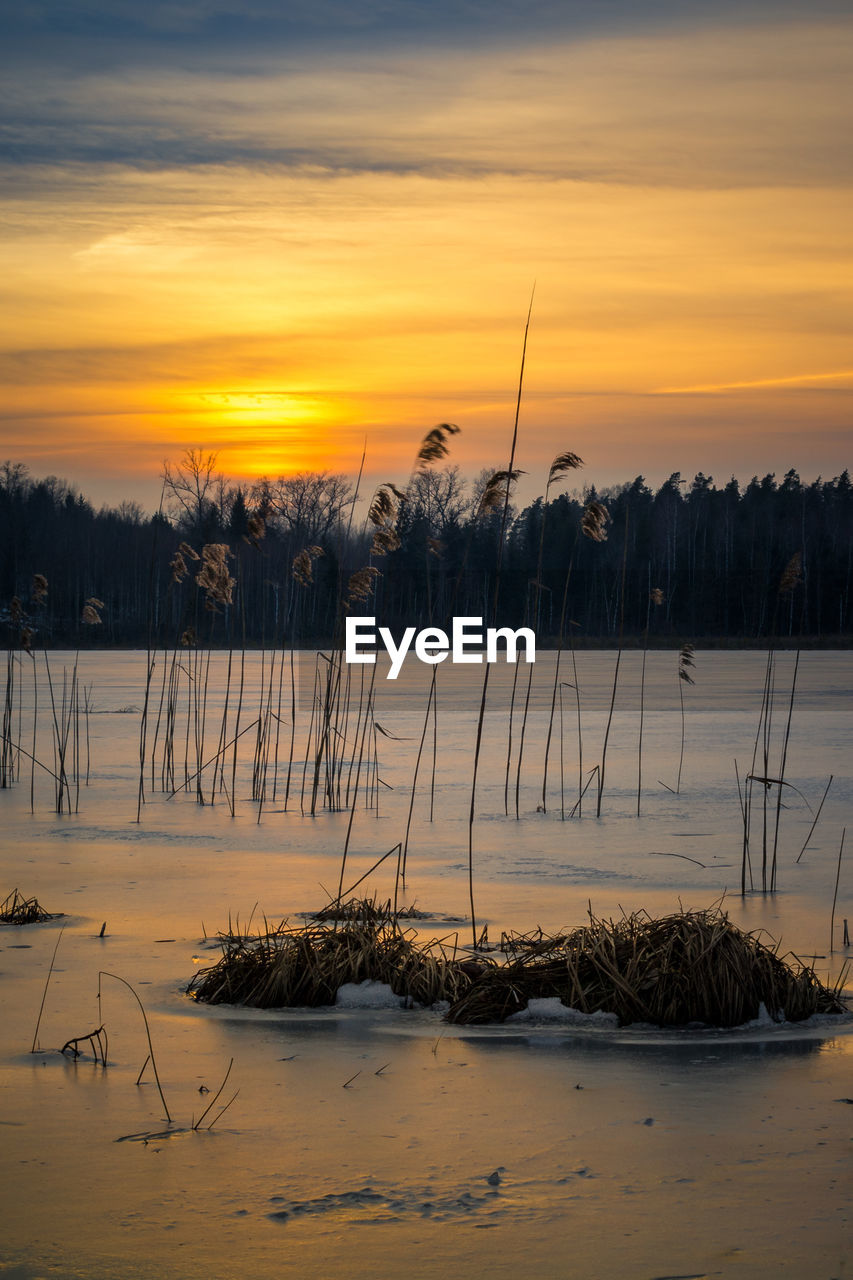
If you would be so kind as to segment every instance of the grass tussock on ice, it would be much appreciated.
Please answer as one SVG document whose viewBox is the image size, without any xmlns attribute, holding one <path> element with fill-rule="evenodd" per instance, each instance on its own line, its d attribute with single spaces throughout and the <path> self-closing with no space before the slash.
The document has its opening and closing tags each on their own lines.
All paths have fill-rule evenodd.
<svg viewBox="0 0 853 1280">
<path fill-rule="evenodd" d="M 420 942 L 391 912 L 379 913 L 371 902 L 360 912 L 355 901 L 342 919 L 314 921 L 295 928 L 284 924 L 256 935 L 226 933 L 219 936 L 224 951 L 219 961 L 195 976 L 188 990 L 199 1001 L 265 1008 L 334 1005 L 340 988 L 368 982 L 386 984 L 399 999 L 425 1007 L 446 1000 L 448 1021 L 459 1024 L 499 1023 L 527 1008 L 530 1002 L 554 999 L 584 1015 L 610 1014 L 622 1025 L 639 1022 L 665 1027 L 698 1023 L 721 1027 L 739 1026 L 758 1017 L 763 1006 L 778 1020 L 801 1021 L 816 1013 L 842 1014 L 841 981 L 830 989 L 820 981 L 812 968 L 763 941 L 760 933 L 739 930 L 718 906 L 704 911 L 681 911 L 659 919 L 640 912 L 609 921 L 590 915 L 589 924 L 560 935 L 504 935 L 500 956 L 448 948 L 443 941 Z"/>
<path fill-rule="evenodd" d="M 0 904 L 0 923 L 20 926 L 35 923 L 40 923 L 54 919 L 58 913 L 51 913 L 45 910 L 36 897 L 26 898 L 15 888 Z"/>
</svg>

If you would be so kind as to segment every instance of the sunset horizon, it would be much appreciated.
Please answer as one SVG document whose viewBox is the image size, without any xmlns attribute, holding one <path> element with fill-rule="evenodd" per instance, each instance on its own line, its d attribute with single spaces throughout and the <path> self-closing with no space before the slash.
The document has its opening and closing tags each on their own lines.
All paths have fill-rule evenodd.
<svg viewBox="0 0 853 1280">
<path fill-rule="evenodd" d="M 60 20 L 25 6 L 8 20 L 7 123 L 0 142 L 5 320 L 0 341 L 3 457 L 67 480 L 100 504 L 132 499 L 155 510 L 163 462 L 192 447 L 217 452 L 222 471 L 241 483 L 310 469 L 356 474 L 364 450 L 367 481 L 404 480 L 421 436 L 442 420 L 461 426 L 452 457 L 466 475 L 505 465 L 515 412 L 525 315 L 534 296 L 518 436 L 523 498 L 533 498 L 553 455 L 569 447 L 585 458 L 584 482 L 604 487 L 644 476 L 654 487 L 673 472 L 712 474 L 717 484 L 796 468 L 805 481 L 839 474 L 849 463 L 851 394 L 849 70 L 853 25 L 842 6 L 783 6 L 615 5 L 607 19 L 582 5 L 535 5 L 524 22 L 508 5 L 462 13 L 444 5 L 272 10 L 260 3 L 231 13 L 225 4 L 70 7 Z"/>
</svg>

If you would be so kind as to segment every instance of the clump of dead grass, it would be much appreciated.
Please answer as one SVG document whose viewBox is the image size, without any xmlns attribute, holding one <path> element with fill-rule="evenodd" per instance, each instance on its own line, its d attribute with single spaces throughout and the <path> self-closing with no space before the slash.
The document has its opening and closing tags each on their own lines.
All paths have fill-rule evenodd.
<svg viewBox="0 0 853 1280">
<path fill-rule="evenodd" d="M 16 925 L 23 925 L 43 922 L 55 918 L 55 913 L 51 913 L 45 910 L 35 897 L 23 898 L 16 887 L 0 905 L 0 923 Z"/>
<path fill-rule="evenodd" d="M 370 899 L 352 899 L 345 901 L 336 901 L 317 911 L 310 913 L 310 919 L 317 921 L 356 921 L 367 924 L 383 920 L 400 919 L 411 920 L 428 918 L 428 914 L 417 909 L 415 905 L 394 908 L 391 899 L 381 900 L 376 896 Z"/>
<path fill-rule="evenodd" d="M 732 923 L 719 907 L 701 911 L 683 911 L 658 919 L 640 911 L 613 921 L 590 916 L 589 924 L 557 937 L 511 935 L 504 940 L 507 963 L 485 971 L 479 981 L 450 1008 L 448 1020 L 467 1024 L 500 1021 L 525 1007 L 531 998 L 557 997 L 567 1006 L 588 1014 L 600 1011 L 615 1014 L 621 1025 L 639 1022 L 671 1027 L 697 1023 L 720 1027 L 735 1027 L 758 1017 L 762 1005 L 775 1020 L 799 1021 L 817 1013 L 845 1013 L 840 996 L 841 978 L 835 988 L 827 988 L 808 965 L 764 942 L 760 932 L 744 932 Z"/>
<path fill-rule="evenodd" d="M 187 989 L 199 1002 L 239 1004 L 256 1008 L 311 1007 L 334 1004 L 339 987 L 369 980 L 385 983 L 406 1002 L 429 1006 L 441 1000 L 458 1000 L 471 982 L 471 964 L 456 958 L 455 949 L 447 949 L 442 941 L 419 942 L 412 931 L 401 928 L 397 916 L 376 909 L 375 902 L 350 903 L 346 918 L 310 921 L 300 926 L 263 927 L 256 935 L 229 932 L 221 934 L 222 957 L 213 965 L 197 974 Z"/>
<path fill-rule="evenodd" d="M 590 914 L 589 924 L 561 934 L 504 934 L 499 953 L 469 955 L 438 940 L 424 942 L 402 927 L 390 904 L 367 899 L 338 903 L 302 926 L 266 926 L 255 935 L 230 931 L 219 935 L 223 954 L 217 963 L 197 974 L 187 990 L 199 1001 L 265 1008 L 332 1005 L 341 985 L 371 980 L 386 983 L 404 1000 L 428 1007 L 440 1001 L 449 1002 L 448 1021 L 461 1024 L 496 1023 L 525 1008 L 530 998 L 557 997 L 568 1007 L 590 1014 L 600 1011 L 615 1014 L 621 1024 L 738 1026 L 758 1017 L 762 1006 L 777 1020 L 799 1021 L 816 1013 L 844 1014 L 840 993 L 843 975 L 833 989 L 823 985 L 811 967 L 763 942 L 761 934 L 741 931 L 719 907 L 656 918 L 642 912 L 607 921 Z"/>
</svg>

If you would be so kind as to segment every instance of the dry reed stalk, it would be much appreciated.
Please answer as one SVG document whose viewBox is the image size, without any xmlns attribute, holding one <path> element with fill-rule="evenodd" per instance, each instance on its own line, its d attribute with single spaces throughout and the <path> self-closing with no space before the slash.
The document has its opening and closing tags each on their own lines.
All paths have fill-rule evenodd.
<svg viewBox="0 0 853 1280">
<path fill-rule="evenodd" d="M 556 652 L 554 677 L 544 757 L 541 805 L 542 811 L 546 812 L 547 779 L 555 710 L 559 686 L 560 688 L 560 722 L 561 726 L 560 749 L 561 773 L 561 816 L 564 820 L 563 753 L 563 743 L 562 730 L 563 716 L 561 684 L 559 680 L 561 659 L 564 644 L 569 584 L 572 572 L 578 533 L 571 553 L 564 582 L 561 606 L 557 651 Z"/>
<path fill-rule="evenodd" d="M 338 898 L 343 895 L 343 881 L 356 808 L 366 738 L 371 716 L 375 679 L 376 665 L 371 668 L 371 678 L 367 698 L 367 703 L 361 736 L 352 803 L 350 808 L 346 834 L 342 855 L 338 891 Z"/>
<path fill-rule="evenodd" d="M 233 1067 L 234 1061 L 232 1056 L 222 1082 L 219 1088 L 213 1096 L 210 1102 L 197 1120 L 193 1119 L 191 1123 L 191 1129 L 197 1132 L 202 1123 L 220 1097 L 224 1089 Z M 208 1127 L 210 1129 L 219 1117 L 218 1115 Z M 219 1114 L 223 1114 L 226 1107 Z M 231 1106 L 229 1102 L 226 1106 Z M 234 1098 L 230 1099 L 233 1103 Z"/>
<path fill-rule="evenodd" d="M 107 1067 L 108 1040 L 105 1028 L 101 1026 L 91 1032 L 81 1036 L 69 1038 L 59 1051 L 63 1056 L 69 1051 L 75 1060 L 82 1055 L 78 1045 L 88 1042 L 96 1064 L 100 1062 L 103 1067 Z"/>
<path fill-rule="evenodd" d="M 785 772 L 794 704 L 797 679 L 800 657 L 799 647 L 796 652 L 785 728 L 782 747 L 779 774 L 779 784 L 777 791 L 771 864 L 771 893 L 776 887 L 777 865 L 777 852 L 782 800 L 782 789 L 785 779 Z"/>
<path fill-rule="evenodd" d="M 507 740 L 507 748 L 505 772 L 504 795 L 505 815 L 509 817 L 509 787 L 511 768 L 514 717 L 518 680 L 518 662 L 514 665 L 508 721 Z"/>
<path fill-rule="evenodd" d="M 34 784 L 36 757 L 37 741 L 38 703 L 38 690 L 37 667 L 34 653 L 30 651 L 31 666 L 33 678 L 33 710 L 32 743 L 30 779 L 30 805 L 31 813 L 34 813 Z"/>
<path fill-rule="evenodd" d="M 25 899 L 16 888 L 0 903 L 0 923 L 20 926 L 47 921 L 55 918 L 53 913 L 47 912 L 41 905 L 35 897 Z"/>
<path fill-rule="evenodd" d="M 433 665 L 426 710 L 416 757 L 414 772 L 410 794 L 405 833 L 402 845 L 401 874 L 404 885 L 406 872 L 410 832 L 412 823 L 418 777 L 431 711 L 433 707 L 436 691 L 437 667 Z"/>
<path fill-rule="evenodd" d="M 520 474 L 515 467 L 515 460 L 529 330 L 532 312 L 533 298 L 532 292 L 524 331 L 514 423 L 508 468 L 505 473 L 496 473 L 487 484 L 480 501 L 480 510 L 487 510 L 489 503 L 497 501 L 497 496 L 503 489 L 503 496 L 492 606 L 493 625 L 497 622 L 497 615 L 504 544 L 512 483 Z M 468 876 L 473 946 L 477 948 L 478 941 L 473 879 L 473 839 L 478 771 L 487 694 L 491 664 L 485 663 L 476 734 L 468 825 Z"/>
<path fill-rule="evenodd" d="M 148 1045 L 149 1055 L 158 1091 L 166 1116 L 167 1123 L 172 1124 L 172 1118 L 165 1099 L 156 1063 L 148 1020 L 144 1007 L 138 995 L 130 983 L 118 975 L 105 971 L 99 971 L 97 998 L 100 1011 L 101 1003 L 101 979 L 106 976 L 119 982 L 129 990 L 138 1004 L 143 1019 Z M 141 1071 L 137 1084 L 143 1075 Z"/>
<path fill-rule="evenodd" d="M 834 951 L 834 922 L 840 878 L 844 842 L 846 834 L 846 828 L 843 828 L 838 856 L 837 869 L 831 912 L 830 937 L 830 951 Z"/>
<path fill-rule="evenodd" d="M 829 790 L 833 780 L 834 775 L 830 775 L 820 803 L 816 812 L 810 829 L 796 860 L 797 864 L 800 861 L 810 841 L 818 821 Z"/>
<path fill-rule="evenodd" d="M 640 689 L 640 710 L 638 740 L 637 812 L 637 816 L 641 817 L 642 777 L 642 755 L 645 705 L 645 680 L 649 631 L 652 605 L 658 606 L 663 603 L 664 597 L 660 588 L 651 588 L 651 565 L 649 561 L 648 568 L 648 575 L 649 579 L 647 601 L 647 611 L 643 639 L 643 646 Z"/>
<path fill-rule="evenodd" d="M 567 451 L 556 456 L 550 467 L 544 495 L 534 590 L 533 622 L 535 630 L 539 627 L 541 598 L 545 531 L 550 490 L 551 486 L 569 472 L 583 466 L 582 458 L 571 452 Z M 519 739 L 515 787 L 515 805 L 516 819 L 519 820 L 520 796 L 520 785 L 524 746 L 534 670 L 534 664 L 529 664 L 527 685 Z M 546 785 L 543 779 L 542 812 L 546 812 Z M 552 699 L 551 714 L 553 718 L 554 703 Z M 545 770 L 547 776 L 547 748 Z M 512 720 L 512 710 L 510 716 L 510 733 Z M 516 662 L 515 673 L 517 677 L 518 666 Z M 515 690 L 514 677 L 513 696 Z"/>
<path fill-rule="evenodd" d="M 615 704 L 624 636 L 625 591 L 627 560 L 629 509 L 626 505 L 621 575 L 620 582 L 620 617 L 618 647 L 610 702 L 603 743 L 598 779 L 596 816 L 600 818 L 605 781 L 606 757 Z"/>
<path fill-rule="evenodd" d="M 15 683 L 14 676 L 14 656 L 11 645 L 7 651 L 6 672 L 2 724 L 0 730 L 0 788 L 6 789 L 12 786 L 15 780 L 15 751 L 13 734 L 14 702 Z"/>
<path fill-rule="evenodd" d="M 31 1053 L 36 1053 L 38 1050 L 38 1034 L 46 1000 L 47 994 L 55 963 L 55 961 L 61 939 L 64 932 L 65 926 L 62 926 L 56 941 L 46 979 L 36 1023 L 31 1049 Z"/>
<path fill-rule="evenodd" d="M 679 765 L 677 779 L 676 794 L 680 794 L 680 786 L 682 774 L 685 737 L 685 719 L 684 698 L 683 694 L 684 684 L 693 684 L 694 680 L 689 671 L 696 665 L 693 660 L 694 652 L 692 644 L 685 643 L 679 653 L 678 664 L 678 672 L 681 719 L 681 732 Z"/>
</svg>

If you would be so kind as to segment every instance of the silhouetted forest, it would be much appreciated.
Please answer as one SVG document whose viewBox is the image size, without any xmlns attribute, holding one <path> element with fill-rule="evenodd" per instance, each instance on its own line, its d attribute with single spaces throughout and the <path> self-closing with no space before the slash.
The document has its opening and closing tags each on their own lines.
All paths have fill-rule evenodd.
<svg viewBox="0 0 853 1280">
<path fill-rule="evenodd" d="M 327 643 L 333 637 L 348 595 L 350 613 L 375 615 L 384 626 L 442 624 L 451 615 L 491 616 L 502 511 L 481 501 L 490 473 L 466 484 L 456 466 L 424 467 L 415 474 L 404 497 L 392 491 L 371 524 L 353 502 L 354 482 L 339 474 L 305 473 L 241 488 L 215 472 L 215 457 L 194 450 L 165 468 L 162 511 L 152 516 L 131 502 L 96 510 L 82 494 L 55 476 L 36 480 L 18 463 L 0 467 L 0 605 L 12 645 L 28 627 L 33 645 L 76 646 L 190 643 Z M 647 634 L 651 645 L 690 640 L 700 644 L 757 643 L 771 635 L 831 646 L 851 644 L 850 600 L 853 565 L 853 486 L 848 473 L 804 485 L 793 469 L 778 482 L 773 474 L 719 488 L 701 472 L 688 482 L 675 473 L 655 492 L 640 477 L 617 488 L 540 498 L 520 511 L 510 506 L 502 561 L 498 623 L 534 626 L 540 647 L 557 640 L 563 622 L 578 644 L 612 644 L 622 632 L 628 643 Z M 606 540 L 593 541 L 580 533 L 583 510 L 591 500 L 607 507 Z M 211 572 L 203 548 L 225 545 L 227 573 L 218 595 L 204 589 Z M 46 598 L 32 591 L 35 573 L 47 578 Z M 793 563 L 795 589 L 778 589 Z"/>
</svg>

